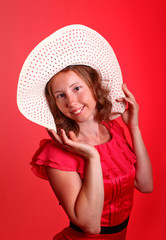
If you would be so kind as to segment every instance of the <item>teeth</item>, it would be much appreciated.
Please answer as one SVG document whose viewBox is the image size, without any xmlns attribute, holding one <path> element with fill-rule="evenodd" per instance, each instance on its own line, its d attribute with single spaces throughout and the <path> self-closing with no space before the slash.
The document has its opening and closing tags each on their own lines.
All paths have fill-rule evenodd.
<svg viewBox="0 0 166 240">
<path fill-rule="evenodd" d="M 79 108 L 78 110 L 73 112 L 73 114 L 77 114 L 80 113 L 83 108 L 83 106 L 80 110 Z"/>
</svg>

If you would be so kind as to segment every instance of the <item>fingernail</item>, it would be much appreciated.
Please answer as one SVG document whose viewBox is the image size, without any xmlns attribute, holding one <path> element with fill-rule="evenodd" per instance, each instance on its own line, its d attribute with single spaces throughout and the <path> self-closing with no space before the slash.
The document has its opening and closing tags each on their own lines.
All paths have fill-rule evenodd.
<svg viewBox="0 0 166 240">
<path fill-rule="evenodd" d="M 125 99 L 122 97 L 118 98 L 117 97 L 116 101 L 120 101 Z"/>
</svg>

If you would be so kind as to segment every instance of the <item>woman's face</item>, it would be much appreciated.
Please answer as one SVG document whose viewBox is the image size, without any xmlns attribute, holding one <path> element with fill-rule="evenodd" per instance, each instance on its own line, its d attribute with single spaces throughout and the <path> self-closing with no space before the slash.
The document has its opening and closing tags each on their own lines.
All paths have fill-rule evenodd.
<svg viewBox="0 0 166 240">
<path fill-rule="evenodd" d="M 96 112 L 96 102 L 91 91 L 85 82 L 84 79 L 74 72 L 74 71 L 70 70 L 66 72 L 61 72 L 55 75 L 52 79 L 50 84 L 52 93 L 55 99 L 56 103 L 57 106 L 62 113 L 67 117 L 71 119 L 76 121 L 79 125 L 79 122 L 83 122 L 91 120 L 93 120 Z"/>
</svg>

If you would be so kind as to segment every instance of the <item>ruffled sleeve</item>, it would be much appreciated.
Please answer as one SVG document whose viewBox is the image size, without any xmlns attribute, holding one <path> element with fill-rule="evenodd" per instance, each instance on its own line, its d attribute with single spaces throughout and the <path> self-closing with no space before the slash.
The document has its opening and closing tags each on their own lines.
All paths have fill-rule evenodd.
<svg viewBox="0 0 166 240">
<path fill-rule="evenodd" d="M 32 158 L 32 160 L 30 164 L 32 165 L 32 170 L 35 175 L 41 178 L 48 180 L 45 170 L 46 165 L 47 166 L 61 170 L 66 171 L 74 171 L 79 173 L 81 177 L 82 177 L 84 170 L 84 159 L 79 156 L 66 151 L 63 149 L 58 147 L 53 140 L 49 139 L 45 139 L 40 142 L 40 146 Z"/>
</svg>

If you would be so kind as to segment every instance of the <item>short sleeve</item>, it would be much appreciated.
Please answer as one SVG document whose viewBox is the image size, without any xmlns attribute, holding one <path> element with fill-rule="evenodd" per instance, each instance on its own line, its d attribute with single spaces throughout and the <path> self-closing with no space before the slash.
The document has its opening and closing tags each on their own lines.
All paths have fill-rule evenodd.
<svg viewBox="0 0 166 240">
<path fill-rule="evenodd" d="M 45 170 L 46 165 L 47 166 L 61 170 L 66 171 L 71 171 L 78 172 L 82 177 L 82 175 L 84 171 L 84 159 L 79 156 L 75 154 L 69 152 L 57 146 L 55 142 L 53 140 L 49 139 L 45 139 L 40 142 L 40 144 L 39 148 L 36 152 L 32 158 L 32 160 L 30 164 L 32 165 L 32 170 L 35 175 L 41 178 L 48 180 Z"/>
</svg>

